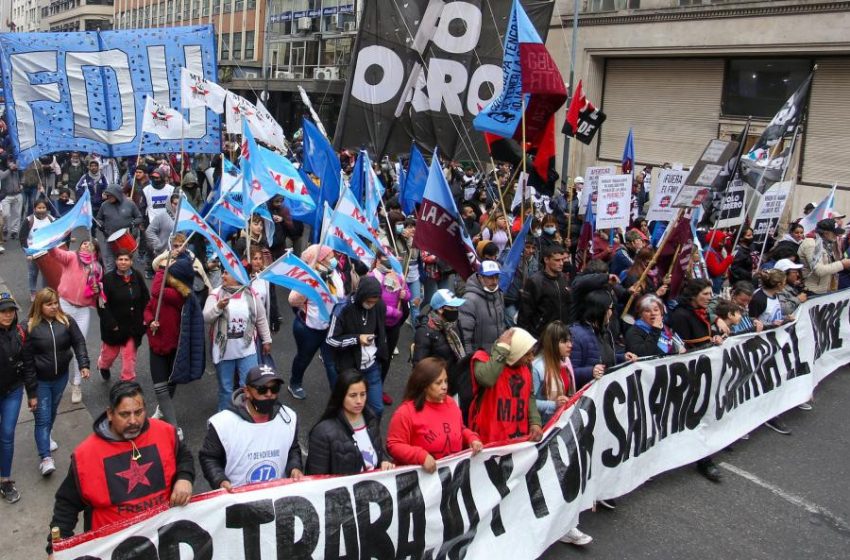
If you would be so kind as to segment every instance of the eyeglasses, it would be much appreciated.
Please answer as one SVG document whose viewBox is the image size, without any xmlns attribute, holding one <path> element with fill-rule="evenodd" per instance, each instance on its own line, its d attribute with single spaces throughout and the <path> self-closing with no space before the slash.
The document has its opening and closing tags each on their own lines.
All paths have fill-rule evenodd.
<svg viewBox="0 0 850 560">
<path fill-rule="evenodd" d="M 278 382 L 270 386 L 252 386 L 255 391 L 260 395 L 263 396 L 270 392 L 273 394 L 277 394 L 280 392 L 281 386 Z"/>
</svg>

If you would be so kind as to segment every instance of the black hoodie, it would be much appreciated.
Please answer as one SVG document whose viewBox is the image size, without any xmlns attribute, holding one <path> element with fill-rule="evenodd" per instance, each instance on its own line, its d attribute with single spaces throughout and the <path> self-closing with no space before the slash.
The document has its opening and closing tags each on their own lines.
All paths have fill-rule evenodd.
<svg viewBox="0 0 850 560">
<path fill-rule="evenodd" d="M 17 315 L 8 329 L 0 328 L 0 398 L 4 398 L 23 384 L 25 385 L 28 398 L 34 398 L 36 394 L 37 382 L 34 370 L 26 370 L 23 366 L 23 352 L 25 332 L 18 326 Z"/>
<path fill-rule="evenodd" d="M 376 359 L 380 364 L 388 359 L 386 336 L 386 307 L 381 297 L 381 286 L 376 278 L 369 276 L 360 278 L 360 283 L 354 296 L 349 297 L 347 301 L 335 306 L 328 332 L 327 342 L 335 351 L 335 362 L 339 372 L 348 369 L 360 369 L 361 359 L 361 347 L 359 339 L 360 334 L 375 335 L 375 343 L 377 348 Z M 363 308 L 362 301 L 376 296 L 378 300 L 374 307 L 368 310 Z"/>
</svg>

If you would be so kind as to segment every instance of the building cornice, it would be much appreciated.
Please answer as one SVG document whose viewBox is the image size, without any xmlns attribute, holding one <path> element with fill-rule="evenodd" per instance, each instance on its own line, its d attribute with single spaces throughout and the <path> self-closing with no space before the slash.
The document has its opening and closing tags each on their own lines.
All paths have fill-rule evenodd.
<svg viewBox="0 0 850 560">
<path fill-rule="evenodd" d="M 579 27 L 632 24 L 659 23 L 699 20 L 799 15 L 829 13 L 850 11 L 850 1 L 837 1 L 806 4 L 759 5 L 753 6 L 739 5 L 726 7 L 696 8 L 677 8 L 673 10 L 654 11 L 647 13 L 637 10 L 625 13 L 616 12 L 589 14 L 580 14 L 579 19 Z M 562 26 L 569 28 L 572 24 L 572 14 L 562 15 Z"/>
</svg>

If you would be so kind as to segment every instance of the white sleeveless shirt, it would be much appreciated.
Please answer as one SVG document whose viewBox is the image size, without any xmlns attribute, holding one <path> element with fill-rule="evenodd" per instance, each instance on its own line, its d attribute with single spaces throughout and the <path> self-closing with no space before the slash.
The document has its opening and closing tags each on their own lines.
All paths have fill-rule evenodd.
<svg viewBox="0 0 850 560">
<path fill-rule="evenodd" d="M 246 420 L 229 410 L 219 412 L 210 418 L 210 422 L 214 427 L 226 452 L 225 475 L 234 487 L 252 483 L 281 479 L 286 477 L 285 469 L 289 452 L 294 440 L 297 415 L 293 410 L 282 405 L 276 416 L 268 422 L 253 423 Z"/>
</svg>

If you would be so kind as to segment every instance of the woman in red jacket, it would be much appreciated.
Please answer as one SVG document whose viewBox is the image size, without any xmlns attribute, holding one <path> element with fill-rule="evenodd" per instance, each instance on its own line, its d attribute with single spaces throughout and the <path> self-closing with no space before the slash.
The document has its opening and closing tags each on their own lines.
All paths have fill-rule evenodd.
<svg viewBox="0 0 850 560">
<path fill-rule="evenodd" d="M 724 232 L 717 230 L 713 230 L 707 234 L 706 240 L 709 247 L 705 253 L 705 257 L 706 267 L 712 282 L 713 293 L 719 293 L 720 292 L 728 270 L 735 256 L 730 253 L 724 257 L 723 253 L 728 237 Z"/>
<path fill-rule="evenodd" d="M 426 472 L 433 473 L 437 467 L 436 460 L 460 451 L 466 447 L 471 448 L 474 455 L 481 451 L 483 445 L 477 434 L 463 425 L 461 411 L 453 398 L 447 395 L 448 383 L 444 360 L 430 357 L 418 362 L 409 377 L 403 401 L 392 417 L 387 436 L 387 449 L 397 465 L 422 465 Z"/>
</svg>

